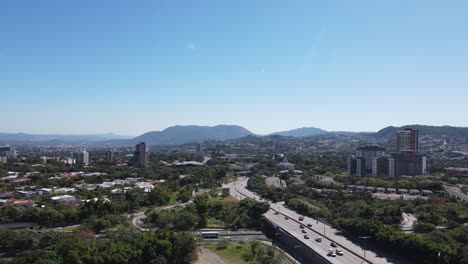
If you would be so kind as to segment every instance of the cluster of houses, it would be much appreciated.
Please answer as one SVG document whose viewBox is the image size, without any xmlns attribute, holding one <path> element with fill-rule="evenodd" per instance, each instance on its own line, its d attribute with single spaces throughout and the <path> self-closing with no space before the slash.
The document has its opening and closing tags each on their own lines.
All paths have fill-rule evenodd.
<svg viewBox="0 0 468 264">
<path fill-rule="evenodd" d="M 365 186 L 353 185 L 349 185 L 348 184 L 347 189 L 351 191 L 358 191 L 374 193 L 378 193 L 399 194 L 420 195 L 427 196 L 431 195 L 434 193 L 430 190 L 406 189 L 407 188 L 389 188 L 381 187 Z"/>
<path fill-rule="evenodd" d="M 34 201 L 30 199 L 35 196 L 50 195 L 56 195 L 51 197 L 51 200 L 55 202 L 67 202 L 71 203 L 77 201 L 77 200 L 74 196 L 70 195 L 76 192 L 76 188 L 38 188 L 35 186 L 20 186 L 22 187 L 17 187 L 11 192 L 4 192 L 0 194 L 0 206 L 6 205 L 31 207 L 35 206 Z M 15 193 L 23 196 L 28 199 L 15 199 Z"/>
<path fill-rule="evenodd" d="M 63 202 L 76 205 L 82 205 L 85 201 L 76 198 L 73 194 L 79 189 L 96 190 L 96 188 L 114 188 L 109 192 L 112 194 L 122 194 L 133 188 L 137 188 L 142 190 L 145 192 L 149 192 L 165 180 L 151 180 L 143 181 L 142 178 L 135 178 L 129 177 L 125 179 L 116 179 L 112 181 L 106 181 L 99 184 L 86 184 L 82 179 L 81 184 L 74 185 L 76 188 L 59 187 L 49 188 L 38 188 L 40 187 L 24 184 L 32 180 L 28 177 L 41 174 L 38 172 L 32 172 L 24 174 L 17 172 L 8 172 L 6 176 L 1 178 L 4 186 L 11 185 L 18 183 L 22 186 L 13 187 L 12 191 L 0 192 L 0 206 L 6 205 L 31 207 L 36 206 L 34 202 L 31 198 L 36 196 L 51 195 L 50 199 L 54 202 Z M 61 173 L 48 179 L 74 177 L 72 176 L 88 177 L 105 176 L 107 173 L 93 172 L 89 173 L 81 172 L 71 172 L 69 173 Z M 24 197 L 26 199 L 14 199 L 19 197 L 18 196 Z"/>
<path fill-rule="evenodd" d="M 84 188 L 88 190 L 94 190 L 99 187 L 104 188 L 112 188 L 116 186 L 120 186 L 119 188 L 115 188 L 111 190 L 111 194 L 121 194 L 126 192 L 131 189 L 136 188 L 142 189 L 145 192 L 149 192 L 155 188 L 159 184 L 164 182 L 164 180 L 152 180 L 142 181 L 141 182 L 142 178 L 135 178 L 130 177 L 123 179 L 116 179 L 112 181 L 108 182 L 104 182 L 100 184 L 81 184 L 76 186 L 79 188 Z M 124 185 L 126 187 L 120 187 Z"/>
</svg>

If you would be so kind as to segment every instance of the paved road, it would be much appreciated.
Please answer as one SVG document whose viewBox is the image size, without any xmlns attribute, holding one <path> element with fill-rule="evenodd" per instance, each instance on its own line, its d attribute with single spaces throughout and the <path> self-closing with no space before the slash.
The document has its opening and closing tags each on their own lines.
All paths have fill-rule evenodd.
<svg viewBox="0 0 468 264">
<path fill-rule="evenodd" d="M 312 228 L 305 227 L 309 229 L 309 231 L 321 234 L 322 237 L 327 239 L 328 241 L 332 240 L 339 245 L 338 246 L 347 251 L 347 255 L 351 255 L 350 251 L 352 251 L 356 257 L 361 260 L 359 263 L 363 262 L 364 258 L 364 252 L 363 248 L 342 236 L 339 231 L 315 219 L 309 217 L 305 217 L 303 223 L 312 223 Z M 244 177 L 239 177 L 237 181 L 231 184 L 230 193 L 238 199 L 244 199 L 247 197 L 259 201 L 263 201 L 258 195 L 246 189 L 248 178 Z M 284 206 L 284 202 L 277 203 L 273 203 L 269 201 L 265 201 L 270 204 L 270 208 L 275 209 L 268 212 L 264 215 L 270 217 L 272 214 L 277 217 L 272 218 L 274 221 L 282 218 L 284 220 L 278 222 L 278 225 L 285 224 L 284 217 L 287 216 L 298 221 L 300 215 Z M 376 253 L 366 250 L 366 260 L 371 263 L 380 264 L 393 263 L 384 258 L 376 255 Z M 299 229 L 299 223 L 292 226 L 288 223 L 283 229 L 293 234 Z M 274 210 L 279 211 L 279 215 L 274 214 Z M 353 261 L 354 256 L 349 258 Z M 299 237 L 303 239 L 303 236 Z M 333 258 L 334 260 L 339 258 Z M 354 262 L 347 262 L 352 263 Z"/>
<path fill-rule="evenodd" d="M 276 215 L 274 210 L 270 210 L 264 215 L 267 219 L 288 232 L 291 235 L 302 242 L 314 251 L 325 258 L 332 263 L 343 264 L 359 264 L 363 262 L 363 259 L 354 255 L 350 252 L 338 246 L 343 252 L 343 256 L 339 256 L 333 257 L 327 256 L 332 241 L 328 239 L 322 235 L 312 231 L 311 229 L 306 229 L 310 239 L 304 239 L 304 235 L 301 230 L 298 223 L 291 219 L 287 220 L 285 219 L 284 215 L 280 214 Z M 322 237 L 322 242 L 316 242 L 315 240 L 318 236 Z"/>
<path fill-rule="evenodd" d="M 403 231 L 412 231 L 415 223 L 417 222 L 417 218 L 412 214 L 404 213 L 402 213 L 402 217 L 403 219 L 400 226 Z"/>
<path fill-rule="evenodd" d="M 147 217 L 146 216 L 144 212 L 141 212 L 133 214 L 132 223 L 135 227 L 141 231 L 149 231 L 149 229 L 147 229 L 140 226 L 143 224 L 142 220 Z"/>
<path fill-rule="evenodd" d="M 225 262 L 219 258 L 216 254 L 209 250 L 205 248 L 201 247 L 199 247 L 198 252 L 198 260 L 194 263 L 197 264 L 225 264 Z"/>
<path fill-rule="evenodd" d="M 132 217 L 132 223 L 135 227 L 141 231 L 149 231 L 149 229 L 145 228 L 144 229 L 141 225 L 143 224 L 142 220 L 146 218 L 145 212 L 139 212 L 131 215 Z M 177 204 L 161 207 L 158 209 L 162 210 L 166 210 L 171 209 L 178 207 L 184 207 L 189 204 L 193 203 L 192 199 L 191 201 L 190 199 L 189 201 L 185 203 Z"/>
<path fill-rule="evenodd" d="M 209 157 L 204 157 L 204 159 L 202 163 L 202 164 L 206 164 L 206 163 L 213 158 Z"/>
</svg>

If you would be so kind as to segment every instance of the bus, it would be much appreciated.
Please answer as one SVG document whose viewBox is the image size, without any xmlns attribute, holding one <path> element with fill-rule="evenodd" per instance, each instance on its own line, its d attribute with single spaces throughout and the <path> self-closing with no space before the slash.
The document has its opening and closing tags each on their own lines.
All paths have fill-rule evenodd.
<svg viewBox="0 0 468 264">
<path fill-rule="evenodd" d="M 210 231 L 208 232 L 201 232 L 201 234 L 202 238 L 207 239 L 207 238 L 211 239 L 214 238 L 218 238 L 218 234 L 219 234 L 218 232 Z"/>
</svg>

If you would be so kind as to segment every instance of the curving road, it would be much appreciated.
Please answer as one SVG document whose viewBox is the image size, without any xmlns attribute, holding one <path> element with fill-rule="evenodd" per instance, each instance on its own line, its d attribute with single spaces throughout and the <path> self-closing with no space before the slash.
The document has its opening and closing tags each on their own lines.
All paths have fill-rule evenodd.
<svg viewBox="0 0 468 264">
<path fill-rule="evenodd" d="M 414 225 L 417 221 L 417 218 L 412 214 L 406 213 L 402 213 L 402 217 L 403 219 L 400 226 L 403 231 L 412 231 L 414 227 Z"/>
<path fill-rule="evenodd" d="M 219 258 L 220 257 L 208 249 L 201 247 L 199 247 L 198 252 L 198 260 L 194 263 L 197 264 L 225 264 L 225 262 Z"/>
<path fill-rule="evenodd" d="M 135 227 L 141 231 L 149 231 L 149 229 L 145 228 L 144 229 L 141 225 L 143 224 L 142 220 L 146 218 L 145 212 L 138 212 L 128 216 L 132 216 L 132 223 Z M 165 210 L 172 209 L 178 207 L 184 207 L 189 204 L 193 203 L 192 199 L 187 202 L 185 203 L 179 203 L 172 205 L 162 207 L 158 208 L 161 210 Z"/>
<path fill-rule="evenodd" d="M 244 177 L 239 177 L 237 181 L 230 184 L 230 194 L 240 200 L 248 198 L 269 203 L 271 209 L 264 215 L 272 222 L 300 240 L 305 242 L 310 248 L 320 254 L 326 255 L 331 241 L 335 242 L 338 246 L 344 252 L 344 256 L 339 256 L 335 258 L 327 258 L 332 263 L 359 263 L 366 262 L 376 264 L 386 264 L 392 262 L 385 258 L 378 255 L 374 252 L 366 250 L 341 235 L 339 231 L 315 219 L 308 217 L 304 217 L 304 221 L 299 223 L 312 223 L 312 228 L 307 227 L 312 238 L 308 240 L 304 239 L 299 227 L 298 220 L 300 215 L 294 211 L 284 206 L 284 202 L 274 203 L 262 199 L 256 194 L 246 189 L 248 178 Z M 312 243 L 319 234 L 327 243 L 322 243 L 317 249 L 317 245 Z M 285 220 L 286 215 L 290 220 Z M 279 214 L 275 214 L 276 210 Z"/>
</svg>

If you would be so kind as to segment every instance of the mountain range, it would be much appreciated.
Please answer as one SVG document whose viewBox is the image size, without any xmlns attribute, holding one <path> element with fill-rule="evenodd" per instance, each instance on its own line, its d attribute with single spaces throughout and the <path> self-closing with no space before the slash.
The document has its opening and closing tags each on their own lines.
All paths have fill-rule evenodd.
<svg viewBox="0 0 468 264">
<path fill-rule="evenodd" d="M 393 136 L 398 131 L 406 128 L 410 128 L 418 130 L 420 135 L 426 135 L 441 136 L 443 135 L 455 137 L 468 137 L 468 127 L 441 126 L 434 126 L 420 125 L 414 124 L 416 125 L 407 125 L 399 127 L 390 126 L 380 130 L 375 135 L 379 137 L 384 137 Z"/>
<path fill-rule="evenodd" d="M 242 138 L 250 135 L 255 136 L 259 136 L 240 126 L 233 125 L 201 126 L 192 125 L 188 126 L 173 126 L 160 131 L 151 131 L 136 137 L 117 135 L 111 133 L 103 134 L 77 135 L 58 135 L 54 134 L 46 135 L 41 135 L 18 133 L 0 133 L 0 144 L 52 144 L 75 143 L 84 143 L 100 145 L 111 145 L 130 146 L 140 141 L 144 141 L 149 145 L 171 145 L 202 142 L 206 140 L 222 140 Z M 389 126 L 374 133 L 370 132 L 358 133 L 360 132 L 330 132 L 319 128 L 311 127 L 305 127 L 291 130 L 272 133 L 266 136 L 308 137 L 330 134 L 340 135 L 341 134 L 364 134 L 381 138 L 388 137 L 393 137 L 398 130 L 411 127 L 419 130 L 421 135 L 443 135 L 457 137 L 468 137 L 468 128 L 464 127 L 442 126 L 408 125 L 400 127 Z"/>
<path fill-rule="evenodd" d="M 175 126 L 167 128 L 162 131 L 153 131 L 145 133 L 130 140 L 134 143 L 141 141 L 143 141 L 150 145 L 159 145 L 180 144 L 196 142 L 201 142 L 207 140 L 221 140 L 241 138 L 253 134 L 252 132 L 240 126 L 232 125 L 219 125 L 211 127 L 207 126 L 201 126 L 192 125 L 188 126 Z"/>
<path fill-rule="evenodd" d="M 269 135 L 273 135 L 286 136 L 295 137 L 305 137 L 318 135 L 322 135 L 328 133 L 328 132 L 322 129 L 313 127 L 301 127 L 303 128 L 299 128 L 291 130 L 286 131 L 276 132 Z"/>
</svg>

